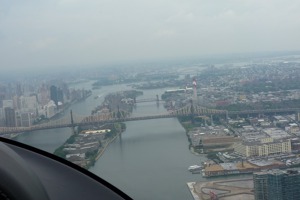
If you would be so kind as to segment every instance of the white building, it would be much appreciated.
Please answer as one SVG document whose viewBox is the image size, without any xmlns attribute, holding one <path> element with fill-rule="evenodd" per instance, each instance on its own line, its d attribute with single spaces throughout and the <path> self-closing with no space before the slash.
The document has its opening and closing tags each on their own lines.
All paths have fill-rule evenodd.
<svg viewBox="0 0 300 200">
<path fill-rule="evenodd" d="M 14 108 L 13 104 L 13 100 L 4 100 L 2 101 L 3 105 L 3 108 L 9 107 L 10 108 Z"/>
<path fill-rule="evenodd" d="M 21 96 L 20 99 L 20 109 L 24 112 L 35 112 L 37 108 L 38 105 L 36 96 Z"/>
<path fill-rule="evenodd" d="M 46 114 L 45 116 L 48 118 L 50 118 L 54 116 L 57 112 L 57 107 L 54 101 L 50 100 L 52 101 L 49 101 L 47 105 L 45 107 L 45 113 L 46 111 L 45 115 Z"/>
<path fill-rule="evenodd" d="M 274 154 L 285 153 L 290 153 L 291 151 L 291 143 L 289 139 L 281 140 L 275 140 L 272 138 L 263 138 L 265 139 L 261 139 L 258 141 L 254 141 L 248 142 L 246 141 L 234 144 L 234 151 L 238 153 L 247 157 L 256 156 L 266 156 Z"/>
</svg>

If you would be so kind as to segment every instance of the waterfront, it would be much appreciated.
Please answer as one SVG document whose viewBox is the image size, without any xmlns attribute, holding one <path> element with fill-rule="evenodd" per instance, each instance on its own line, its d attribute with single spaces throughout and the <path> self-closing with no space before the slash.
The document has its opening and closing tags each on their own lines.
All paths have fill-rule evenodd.
<svg viewBox="0 0 300 200">
<path fill-rule="evenodd" d="M 126 131 L 112 143 L 109 146 L 102 156 L 90 170 L 119 188 L 135 199 L 193 199 L 187 187 L 186 182 L 202 179 L 200 175 L 191 174 L 187 169 L 189 165 L 198 164 L 205 159 L 203 156 L 196 156 L 189 152 L 187 138 L 183 129 L 177 119 L 161 119 L 131 122 L 126 123 L 127 127 Z M 67 128 L 42 131 L 37 131 L 20 135 L 17 140 L 42 149 L 52 153 L 57 148 L 71 135 L 71 129 Z M 91 110 L 101 103 L 106 94 L 110 92 L 119 91 L 130 88 L 125 85 L 114 85 L 104 87 L 93 91 L 93 95 L 83 101 L 75 104 L 70 107 L 74 113 L 89 115 Z M 154 101 L 137 105 L 133 112 L 133 116 L 140 116 L 146 114 L 162 113 L 166 112 L 162 104 L 158 105 Z M 138 98 L 155 98 L 156 94 L 161 94 L 166 89 L 157 89 L 153 90 L 145 90 L 143 95 Z M 91 86 L 91 82 L 80 84 L 75 87 L 89 89 Z M 67 110 L 64 115 L 70 115 Z M 98 95 L 101 97 L 94 99 L 94 97 Z"/>
</svg>

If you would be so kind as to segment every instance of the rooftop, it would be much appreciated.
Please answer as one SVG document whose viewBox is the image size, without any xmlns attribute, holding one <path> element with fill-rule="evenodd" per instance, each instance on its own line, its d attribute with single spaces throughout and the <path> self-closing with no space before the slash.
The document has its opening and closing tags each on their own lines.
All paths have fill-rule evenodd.
<svg viewBox="0 0 300 200">
<path fill-rule="evenodd" d="M 267 128 L 263 130 L 266 134 L 275 139 L 278 139 L 290 137 L 290 135 L 285 131 L 278 128 Z"/>
<path fill-rule="evenodd" d="M 253 164 L 259 167 L 262 167 L 272 165 L 281 165 L 285 163 L 275 160 L 249 160 L 249 163 Z"/>
<path fill-rule="evenodd" d="M 264 171 L 253 173 L 259 175 L 264 175 L 268 174 L 273 175 L 280 175 L 284 174 L 291 175 L 299 174 L 299 170 L 295 169 L 282 170 L 278 169 L 274 169 L 272 170 Z"/>
<path fill-rule="evenodd" d="M 250 163 L 246 161 L 242 162 L 240 162 L 236 164 L 236 167 L 240 170 L 245 169 L 258 168 L 257 166 L 253 165 Z"/>
<path fill-rule="evenodd" d="M 229 170 L 236 170 L 237 168 L 235 164 L 236 163 L 221 163 L 220 165 L 224 168 L 222 169 Z"/>
<path fill-rule="evenodd" d="M 214 165 L 211 165 L 206 167 L 205 170 L 205 171 L 209 172 L 208 171 L 214 172 L 215 171 L 223 171 L 224 170 L 222 166 L 220 165 L 216 165 L 218 164 Z"/>
</svg>

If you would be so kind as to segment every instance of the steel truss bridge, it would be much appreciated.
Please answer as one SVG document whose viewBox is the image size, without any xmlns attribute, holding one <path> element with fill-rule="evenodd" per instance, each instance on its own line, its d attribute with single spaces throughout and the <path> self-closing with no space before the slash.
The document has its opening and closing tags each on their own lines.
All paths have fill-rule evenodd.
<svg viewBox="0 0 300 200">
<path fill-rule="evenodd" d="M 152 115 L 143 116 L 139 116 L 135 117 L 130 115 L 132 114 L 122 110 L 120 110 L 113 112 L 109 112 L 98 115 L 84 116 L 76 114 L 70 113 L 70 117 L 67 116 L 63 118 L 49 121 L 50 122 L 29 126 L 31 127 L 0 127 L 0 135 L 12 133 L 16 133 L 34 131 L 39 130 L 59 128 L 70 127 L 82 126 L 87 125 L 102 125 L 108 123 L 122 122 L 131 121 L 146 120 L 164 118 L 173 118 L 185 116 L 195 117 L 198 116 L 222 116 L 228 120 L 228 116 L 235 115 L 265 114 L 284 113 L 292 113 L 290 112 L 298 113 L 300 112 L 300 108 L 273 109 L 259 110 L 232 111 L 212 109 L 199 106 L 194 106 L 191 104 L 177 110 L 171 111 L 165 113 Z"/>
</svg>

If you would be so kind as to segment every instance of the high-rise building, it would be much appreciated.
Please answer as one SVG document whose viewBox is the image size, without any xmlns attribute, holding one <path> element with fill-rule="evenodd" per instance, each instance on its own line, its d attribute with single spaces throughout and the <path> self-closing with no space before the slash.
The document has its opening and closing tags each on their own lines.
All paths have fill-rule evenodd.
<svg viewBox="0 0 300 200">
<path fill-rule="evenodd" d="M 21 126 L 24 127 L 28 127 L 32 125 L 32 114 L 30 113 L 21 113 L 20 118 L 21 122 Z"/>
<path fill-rule="evenodd" d="M 31 95 L 33 96 L 21 96 L 20 99 L 20 107 L 23 112 L 35 112 L 36 109 L 38 105 L 37 99 L 36 95 Z"/>
<path fill-rule="evenodd" d="M 50 118 L 54 116 L 57 112 L 57 107 L 54 102 L 54 101 L 51 100 L 45 107 L 45 114 L 46 118 Z"/>
<path fill-rule="evenodd" d="M 5 123 L 7 127 L 14 127 L 16 126 L 16 122 L 15 111 L 13 108 L 6 107 L 5 109 L 4 107 L 5 113 Z"/>
<path fill-rule="evenodd" d="M 279 170 L 270 171 L 254 173 L 253 177 L 254 185 L 254 190 L 255 200 L 296 200 L 300 199 L 300 173 L 296 170 L 289 170 L 285 171 Z"/>
<path fill-rule="evenodd" d="M 16 88 L 16 94 L 19 98 L 22 94 L 23 95 L 22 87 L 20 83 L 17 83 Z"/>
<path fill-rule="evenodd" d="M 5 122 L 5 116 L 4 109 L 0 107 L 0 126 L 3 127 L 6 125 Z"/>
<path fill-rule="evenodd" d="M 38 97 L 38 101 L 40 104 L 40 105 L 44 106 L 48 103 L 50 99 L 49 98 L 49 91 L 45 85 L 43 84 L 41 88 L 39 90 Z"/>
<path fill-rule="evenodd" d="M 50 99 L 53 100 L 57 107 L 58 103 L 58 90 L 56 86 L 52 85 L 50 88 Z"/>
<path fill-rule="evenodd" d="M 64 101 L 63 90 L 59 88 L 57 90 L 57 98 L 58 102 L 64 103 Z"/>
<path fill-rule="evenodd" d="M 3 100 L 2 102 L 3 108 L 10 107 L 8 108 L 13 108 L 14 107 L 13 104 L 13 100 Z"/>
</svg>

